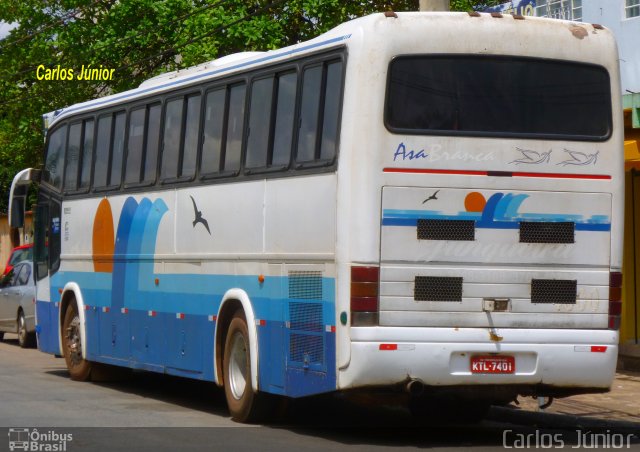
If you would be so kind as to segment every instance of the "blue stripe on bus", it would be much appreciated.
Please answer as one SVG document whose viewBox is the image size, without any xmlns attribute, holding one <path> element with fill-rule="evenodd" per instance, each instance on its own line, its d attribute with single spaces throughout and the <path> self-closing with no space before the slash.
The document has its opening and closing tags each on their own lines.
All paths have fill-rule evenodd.
<svg viewBox="0 0 640 452">
<path fill-rule="evenodd" d="M 230 287 L 241 287 L 249 294 L 256 319 L 265 321 L 257 327 L 259 356 L 259 387 L 266 392 L 296 397 L 331 391 L 336 389 L 336 355 L 335 332 L 328 327 L 335 325 L 335 278 L 322 278 L 322 300 L 293 299 L 287 298 L 290 277 L 267 277 L 261 285 L 257 275 L 219 275 L 157 274 L 149 275 L 159 279 L 158 286 L 141 282 L 142 291 L 126 281 L 132 274 L 127 269 L 122 307 L 113 306 L 111 298 L 120 296 L 111 290 L 112 275 L 107 273 L 71 272 L 58 272 L 52 277 L 51 289 L 54 294 L 68 282 L 75 282 L 80 286 L 85 305 L 89 307 L 85 312 L 87 335 L 87 353 L 89 360 L 211 381 L 215 380 L 213 361 L 215 322 L 210 321 L 210 316 L 217 314 L 221 297 Z M 38 301 L 37 307 L 40 326 L 38 336 L 40 349 L 45 352 L 58 354 L 58 308 L 55 303 Z M 309 303 L 321 306 L 322 324 L 309 326 L 303 320 L 295 330 L 296 319 L 292 319 L 291 305 Z M 299 348 L 310 344 L 321 346 L 322 354 L 306 364 L 299 359 L 306 351 Z M 125 268 L 136 266 L 134 262 L 126 262 Z M 178 318 L 177 313 L 183 313 L 185 318 Z M 128 310 L 126 314 L 121 312 L 121 307 Z"/>
<path fill-rule="evenodd" d="M 53 126 L 56 122 L 68 114 L 85 109 L 91 109 L 98 106 L 131 98 L 155 91 L 160 91 L 168 87 L 180 85 L 206 78 L 225 72 L 236 70 L 248 66 L 261 63 L 285 56 L 289 56 L 309 50 L 349 39 L 352 34 L 348 34 L 320 42 L 289 50 L 277 51 L 270 55 L 241 63 L 227 68 L 218 69 L 206 72 L 189 77 L 164 84 L 142 89 L 135 89 L 135 92 L 131 92 L 118 96 L 111 97 L 100 101 L 95 101 L 88 105 L 80 105 L 66 109 L 62 109 L 51 125 L 49 127 Z"/>
</svg>

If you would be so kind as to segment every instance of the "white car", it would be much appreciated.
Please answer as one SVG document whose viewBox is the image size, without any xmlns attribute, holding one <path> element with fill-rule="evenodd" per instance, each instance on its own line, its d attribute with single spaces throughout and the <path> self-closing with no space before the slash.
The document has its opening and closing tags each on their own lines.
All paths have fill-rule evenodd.
<svg viewBox="0 0 640 452">
<path fill-rule="evenodd" d="M 15 265 L 11 272 L 4 276 L 0 282 L 0 340 L 2 340 L 5 333 L 17 333 L 20 346 L 24 348 L 35 346 L 35 285 L 33 277 L 33 267 L 31 262 L 24 261 Z"/>
</svg>

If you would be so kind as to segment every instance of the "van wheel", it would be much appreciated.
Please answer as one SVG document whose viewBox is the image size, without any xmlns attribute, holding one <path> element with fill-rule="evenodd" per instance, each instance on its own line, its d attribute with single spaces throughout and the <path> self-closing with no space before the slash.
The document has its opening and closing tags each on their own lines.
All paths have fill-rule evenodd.
<svg viewBox="0 0 640 452">
<path fill-rule="evenodd" d="M 89 380 L 91 372 L 91 362 L 83 358 L 82 353 L 84 344 L 82 344 L 80 321 L 76 304 L 73 300 L 69 305 L 66 311 L 63 323 L 62 338 L 62 351 L 72 380 L 81 381 L 85 381 Z"/>
<path fill-rule="evenodd" d="M 19 311 L 17 331 L 19 347 L 24 348 L 28 348 L 33 346 L 35 338 L 33 334 L 27 331 L 26 321 L 23 310 Z"/>
<path fill-rule="evenodd" d="M 232 419 L 238 422 L 257 422 L 268 412 L 268 408 L 272 399 L 265 394 L 254 392 L 251 382 L 251 353 L 247 325 L 242 311 L 237 311 L 230 324 L 226 338 L 225 344 L 223 366 L 225 395 Z"/>
</svg>

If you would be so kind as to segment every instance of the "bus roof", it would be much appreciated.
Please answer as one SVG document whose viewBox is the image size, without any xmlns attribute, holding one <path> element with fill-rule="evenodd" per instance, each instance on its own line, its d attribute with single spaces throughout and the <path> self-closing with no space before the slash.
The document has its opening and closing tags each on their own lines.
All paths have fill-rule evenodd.
<svg viewBox="0 0 640 452">
<path fill-rule="evenodd" d="M 544 30 L 569 29 L 575 38 L 581 40 L 591 34 L 603 35 L 613 42 L 613 35 L 600 26 L 554 19 L 481 13 L 405 12 L 393 15 L 380 13 L 358 18 L 342 24 L 314 39 L 276 50 L 264 52 L 242 52 L 226 56 L 188 68 L 159 75 L 144 81 L 138 88 L 80 103 L 43 115 L 45 130 L 60 120 L 72 114 L 91 110 L 132 100 L 227 75 L 235 71 L 270 63 L 283 61 L 320 50 L 339 46 L 349 41 L 352 36 L 370 36 L 374 34 L 378 40 L 383 39 L 385 34 L 389 34 L 389 38 L 396 36 L 399 30 L 395 27 L 385 28 L 378 26 L 381 20 L 398 20 L 400 24 L 410 27 L 419 24 L 421 29 L 436 32 L 433 26 L 437 24 L 440 30 L 447 30 L 461 40 L 467 40 L 481 31 L 486 34 L 488 27 L 503 40 L 520 39 L 510 34 L 515 28 L 514 22 L 518 22 L 519 29 L 527 30 L 532 38 Z M 465 29 L 453 28 L 462 21 Z M 428 24 L 415 21 L 424 19 L 432 21 Z M 528 36 L 519 38 L 529 44 Z"/>
</svg>

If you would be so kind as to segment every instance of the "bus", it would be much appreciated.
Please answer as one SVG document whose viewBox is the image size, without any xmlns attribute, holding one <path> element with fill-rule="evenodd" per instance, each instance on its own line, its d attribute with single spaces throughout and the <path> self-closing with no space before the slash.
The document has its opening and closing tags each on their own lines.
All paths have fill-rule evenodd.
<svg viewBox="0 0 640 452">
<path fill-rule="evenodd" d="M 556 397 L 608 391 L 615 373 L 621 308 L 623 201 L 623 130 L 617 50 L 612 33 L 600 25 L 493 13 L 386 13 L 351 20 L 312 40 L 278 50 L 236 54 L 148 80 L 135 89 L 63 108 L 50 115 L 42 170 L 28 169 L 16 175 L 12 189 L 11 222 L 18 226 L 24 210 L 25 187 L 33 180 L 39 181 L 35 220 L 38 344 L 41 351 L 64 357 L 72 380 L 88 380 L 107 364 L 215 382 L 224 389 L 232 419 L 247 423 L 267 416 L 274 401 L 346 390 L 398 391 L 416 415 L 449 406 L 462 413 L 485 412 L 491 404 L 505 404 L 519 396 Z"/>
</svg>

